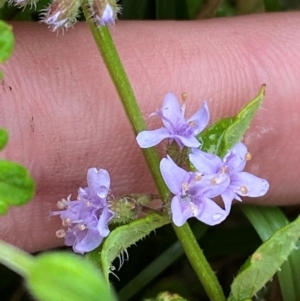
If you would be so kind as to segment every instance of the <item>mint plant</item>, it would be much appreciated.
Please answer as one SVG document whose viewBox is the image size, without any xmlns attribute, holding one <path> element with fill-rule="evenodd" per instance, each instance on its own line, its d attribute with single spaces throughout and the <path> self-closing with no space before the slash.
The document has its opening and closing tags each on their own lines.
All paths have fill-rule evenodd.
<svg viewBox="0 0 300 301">
<path fill-rule="evenodd" d="M 213 226 L 222 222 L 229 216 L 234 199 L 242 203 L 243 197 L 259 197 L 265 195 L 270 187 L 268 181 L 244 171 L 247 161 L 254 159 L 243 141 L 243 137 L 257 111 L 261 106 L 265 91 L 263 83 L 258 95 L 235 115 L 218 120 L 208 127 L 210 116 L 206 101 L 189 119 L 185 118 L 185 103 L 181 105 L 174 94 L 168 91 L 161 109 L 150 115 L 160 117 L 164 126 L 155 130 L 148 130 L 132 88 L 107 27 L 114 24 L 120 8 L 115 0 L 53 0 L 43 12 L 42 21 L 53 31 L 68 29 L 75 24 L 81 7 L 98 48 L 118 93 L 122 104 L 136 136 L 137 144 L 142 150 L 159 195 L 139 194 L 132 192 L 117 197 L 111 189 L 111 181 L 109 171 L 104 169 L 89 168 L 87 172 L 87 185 L 83 184 L 75 199 L 70 196 L 57 202 L 58 209 L 50 213 L 51 219 L 59 216 L 62 222 L 62 228 L 56 231 L 56 236 L 63 238 L 66 246 L 72 246 L 74 252 L 84 255 L 87 258 L 80 258 L 72 254 L 50 253 L 34 257 L 0 240 L 0 261 L 24 277 L 28 290 L 39 300 L 96 300 L 115 301 L 117 298 L 110 287 L 109 274 L 117 275 L 113 262 L 117 257 L 123 265 L 129 247 L 164 225 L 171 224 L 193 268 L 210 300 L 221 301 L 227 299 L 212 268 L 209 264 L 187 222 L 192 217 L 205 224 Z M 284 262 L 288 260 L 299 260 L 299 254 L 292 251 L 297 248 L 299 236 L 299 218 L 290 224 L 277 212 L 276 218 L 283 227 L 279 229 L 269 229 L 267 237 L 261 237 L 266 241 L 260 246 L 243 266 L 232 283 L 228 301 L 250 300 L 273 276 L 280 267 L 285 271 Z M 12 162 L 0 161 L 0 213 L 6 213 L 9 205 L 22 205 L 33 197 L 34 182 L 25 168 Z M 10 26 L 0 21 L 0 62 L 7 60 L 12 50 L 13 40 Z M 273 215 L 273 210 L 267 210 L 256 220 L 250 215 L 258 209 L 244 208 L 245 213 L 257 228 Z M 11 0 L 10 3 L 19 7 L 36 6 L 37 0 Z M 155 300 L 186 300 L 177 295 L 162 293 Z M 161 159 L 154 146 L 162 142 L 167 143 L 166 152 Z M 0 129 L 0 150 L 6 145 L 8 138 L 7 132 Z M 160 199 L 160 206 L 152 206 L 156 199 Z"/>
</svg>

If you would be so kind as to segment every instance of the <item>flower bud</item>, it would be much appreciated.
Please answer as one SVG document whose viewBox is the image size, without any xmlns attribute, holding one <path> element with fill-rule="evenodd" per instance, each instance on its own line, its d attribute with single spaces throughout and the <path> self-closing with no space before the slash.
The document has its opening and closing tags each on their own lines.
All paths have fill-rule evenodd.
<svg viewBox="0 0 300 301">
<path fill-rule="evenodd" d="M 92 19 L 93 19 L 97 26 L 105 26 L 107 25 L 114 24 L 117 17 L 117 13 L 121 12 L 120 11 L 120 6 L 119 8 L 116 2 L 118 2 L 115 0 L 89 0 L 89 11 L 90 9 Z"/>
<path fill-rule="evenodd" d="M 81 2 L 80 0 L 54 0 L 45 11 L 42 20 L 42 22 L 46 23 L 53 31 L 55 31 L 60 28 L 69 28 L 75 24 Z"/>
</svg>

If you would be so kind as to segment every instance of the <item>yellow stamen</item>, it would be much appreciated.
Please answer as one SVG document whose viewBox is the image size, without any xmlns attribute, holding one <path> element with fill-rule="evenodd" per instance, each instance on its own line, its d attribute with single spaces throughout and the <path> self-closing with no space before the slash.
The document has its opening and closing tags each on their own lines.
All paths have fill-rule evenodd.
<svg viewBox="0 0 300 301">
<path fill-rule="evenodd" d="M 66 233 L 64 229 L 61 229 L 56 231 L 56 236 L 59 238 L 63 238 L 66 234 Z"/>
<path fill-rule="evenodd" d="M 84 224 L 79 224 L 78 226 L 79 230 L 83 231 L 84 229 L 85 231 L 86 227 Z"/>
<path fill-rule="evenodd" d="M 70 218 L 66 218 L 66 219 L 62 221 L 62 225 L 65 226 L 66 226 L 70 225 L 71 221 L 71 219 Z"/>
<path fill-rule="evenodd" d="M 243 194 L 247 194 L 248 192 L 248 190 L 246 186 L 242 186 L 241 185 L 240 190 L 242 193 Z"/>
<path fill-rule="evenodd" d="M 252 159 L 252 154 L 249 152 L 247 152 L 245 156 L 245 160 L 248 161 Z"/>
<path fill-rule="evenodd" d="M 188 96 L 187 92 L 183 92 L 181 95 L 182 100 L 185 101 L 187 100 Z"/>
</svg>

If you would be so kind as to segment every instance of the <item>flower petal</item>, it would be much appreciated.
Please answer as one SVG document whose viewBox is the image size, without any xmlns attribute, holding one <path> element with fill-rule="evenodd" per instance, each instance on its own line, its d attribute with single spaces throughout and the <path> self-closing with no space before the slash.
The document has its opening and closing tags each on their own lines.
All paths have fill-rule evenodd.
<svg viewBox="0 0 300 301">
<path fill-rule="evenodd" d="M 204 152 L 198 149 L 192 149 L 192 153 L 189 155 L 189 159 L 194 166 L 200 173 L 207 174 L 215 174 L 219 172 L 223 164 L 221 159 L 218 156 Z"/>
<path fill-rule="evenodd" d="M 236 193 L 243 196 L 255 197 L 259 197 L 265 195 L 269 188 L 269 182 L 264 179 L 255 176 L 247 172 L 240 172 L 231 176 L 231 187 L 234 187 Z M 241 190 L 246 187 L 245 193 Z"/>
<path fill-rule="evenodd" d="M 98 247 L 101 243 L 103 239 L 104 238 L 100 236 L 98 231 L 95 229 L 88 229 L 84 238 L 75 242 L 73 246 L 74 251 L 79 253 L 83 253 L 91 251 Z"/>
<path fill-rule="evenodd" d="M 99 232 L 100 236 L 105 237 L 109 235 L 110 231 L 108 225 L 108 223 L 113 216 L 113 214 L 108 208 L 104 208 L 102 212 L 98 222 L 97 229 Z"/>
<path fill-rule="evenodd" d="M 185 124 L 186 122 L 182 113 L 182 111 L 178 101 L 176 97 L 173 93 L 168 93 L 165 97 L 163 105 L 161 112 L 164 118 L 162 120 L 165 127 L 169 128 L 170 126 L 168 119 L 174 126 L 177 124 Z"/>
<path fill-rule="evenodd" d="M 167 158 L 163 158 L 160 163 L 160 170 L 163 178 L 166 184 L 172 193 L 176 195 L 181 193 L 181 189 L 182 183 L 190 177 L 188 172 L 176 165 L 174 161 L 170 158 L 172 157 L 167 156 Z"/>
<path fill-rule="evenodd" d="M 92 199 L 96 199 L 96 200 L 100 198 L 102 199 L 106 198 L 107 195 L 109 190 L 110 184 L 110 178 L 109 173 L 105 170 L 100 168 L 98 172 L 96 168 L 90 168 L 88 171 L 87 176 L 87 180 L 90 194 Z"/>
<path fill-rule="evenodd" d="M 224 158 L 225 165 L 228 166 L 231 173 L 238 172 L 239 172 L 243 170 L 246 164 L 246 160 L 245 159 L 247 152 L 247 147 L 242 143 L 238 143 L 231 149 L 227 153 Z"/>
<path fill-rule="evenodd" d="M 179 146 L 184 146 L 193 148 L 197 148 L 200 147 L 201 144 L 200 143 L 197 139 L 196 137 L 192 136 L 186 137 L 178 135 L 173 135 L 175 136 L 170 136 L 175 139 Z"/>
<path fill-rule="evenodd" d="M 194 130 L 194 135 L 198 135 L 199 133 L 203 131 L 203 130 L 207 125 L 209 121 L 210 116 L 207 104 L 205 100 L 202 105 L 198 111 L 190 117 L 187 121 L 189 123 L 195 123 Z"/>
<path fill-rule="evenodd" d="M 183 214 L 183 210 L 180 196 L 174 196 L 171 203 L 172 219 L 173 223 L 177 226 L 179 227 L 183 225 L 185 223 L 188 218 L 189 217 L 185 214 Z"/>
<path fill-rule="evenodd" d="M 220 223 L 228 216 L 229 212 L 229 211 L 224 210 L 220 207 L 213 201 L 211 199 L 205 198 L 207 199 L 203 199 L 204 203 L 204 208 L 202 212 L 198 215 L 195 217 L 199 220 L 208 225 L 215 225 Z"/>
<path fill-rule="evenodd" d="M 165 128 L 159 128 L 159 129 L 148 131 L 143 131 L 138 134 L 136 138 L 138 145 L 142 148 L 148 148 L 156 145 L 164 139 L 170 137 L 170 135 L 169 131 Z"/>
</svg>

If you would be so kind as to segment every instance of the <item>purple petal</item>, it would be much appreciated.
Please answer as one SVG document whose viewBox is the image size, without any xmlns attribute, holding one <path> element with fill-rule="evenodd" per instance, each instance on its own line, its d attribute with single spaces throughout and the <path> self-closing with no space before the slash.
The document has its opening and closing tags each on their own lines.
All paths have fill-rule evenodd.
<svg viewBox="0 0 300 301">
<path fill-rule="evenodd" d="M 203 103 L 200 109 L 187 120 L 188 123 L 193 122 L 195 123 L 195 126 L 194 135 L 198 135 L 207 125 L 209 121 L 210 116 L 207 104 L 208 103 L 204 102 Z"/>
<path fill-rule="evenodd" d="M 164 117 L 162 120 L 164 125 L 168 128 L 170 127 L 168 120 L 171 121 L 174 126 L 179 123 L 179 124 L 183 124 L 186 123 L 186 122 L 182 113 L 182 111 L 178 101 L 176 97 L 173 93 L 168 93 L 165 98 L 164 101 L 163 106 L 161 110 L 162 114 Z"/>
<path fill-rule="evenodd" d="M 84 238 L 77 241 L 73 246 L 74 251 L 79 253 L 83 253 L 91 251 L 98 247 L 101 243 L 103 239 L 104 238 L 100 236 L 98 231 L 95 229 L 88 229 Z"/>
<path fill-rule="evenodd" d="M 197 194 L 207 198 L 212 198 L 222 194 L 228 187 L 230 184 L 230 178 L 227 173 L 224 173 L 220 172 L 220 173 L 213 175 L 211 175 L 203 176 L 201 181 L 198 182 L 194 185 L 193 190 L 197 189 L 198 190 Z"/>
<path fill-rule="evenodd" d="M 181 186 L 183 182 L 189 178 L 189 173 L 175 164 L 175 162 L 170 158 L 172 157 L 167 156 L 167 158 L 163 158 L 160 163 L 160 170 L 163 178 L 166 184 L 172 193 L 176 195 L 181 193 Z"/>
<path fill-rule="evenodd" d="M 189 217 L 193 216 L 192 215 L 188 216 L 185 211 L 185 214 L 183 214 L 183 210 L 181 205 L 181 198 L 178 196 L 174 196 L 171 203 L 172 219 L 173 223 L 177 226 L 179 227 L 183 225 Z"/>
<path fill-rule="evenodd" d="M 228 152 L 225 156 L 224 159 L 225 165 L 228 166 L 231 173 L 234 172 L 239 172 L 243 170 L 245 168 L 246 162 L 245 158 L 247 153 L 247 149 L 245 145 L 242 143 L 238 143 L 230 150 Z"/>
<path fill-rule="evenodd" d="M 259 197 L 265 195 L 269 188 L 269 183 L 264 179 L 255 176 L 247 172 L 242 172 L 234 174 L 231 178 L 231 187 L 234 187 L 236 193 L 243 196 L 255 197 Z M 243 188 L 247 189 L 243 191 Z"/>
<path fill-rule="evenodd" d="M 97 228 L 100 234 L 100 236 L 105 237 L 109 235 L 110 231 L 108 225 L 108 223 L 113 216 L 113 213 L 109 210 L 106 208 L 104 208 L 102 212 L 98 223 Z"/>
<path fill-rule="evenodd" d="M 232 201 L 235 199 L 236 195 L 236 194 L 232 189 L 228 188 L 221 194 L 221 195 L 223 202 L 225 206 L 225 210 L 229 212 L 232 205 Z"/>
<path fill-rule="evenodd" d="M 201 214 L 199 214 L 196 218 L 204 223 L 208 225 L 215 225 L 221 223 L 228 215 L 230 213 L 220 207 L 213 201 L 209 199 L 204 199 L 205 205 L 204 209 Z"/>
<path fill-rule="evenodd" d="M 197 138 L 193 136 L 187 137 L 182 136 L 178 135 L 175 135 L 170 137 L 174 138 L 179 145 L 185 146 L 193 148 L 197 148 L 200 147 L 200 143 L 197 139 Z"/>
<path fill-rule="evenodd" d="M 91 194 L 92 199 L 105 198 L 106 198 L 107 195 L 109 190 L 110 184 L 110 178 L 109 173 L 105 170 L 100 168 L 98 172 L 96 168 L 90 168 L 88 171 L 87 176 L 87 180 L 90 194 Z"/>
<path fill-rule="evenodd" d="M 143 131 L 138 134 L 136 138 L 138 145 L 142 148 L 148 148 L 156 145 L 164 139 L 170 137 L 170 135 L 169 131 L 165 128 L 161 128 L 159 129 L 158 129 L 150 131 Z"/>
<path fill-rule="evenodd" d="M 207 174 L 215 174 L 219 172 L 223 164 L 222 160 L 217 156 L 215 155 L 204 152 L 198 149 L 192 149 L 192 153 L 189 155 L 189 159 L 194 166 L 200 173 Z"/>
</svg>

